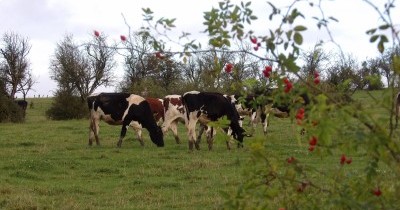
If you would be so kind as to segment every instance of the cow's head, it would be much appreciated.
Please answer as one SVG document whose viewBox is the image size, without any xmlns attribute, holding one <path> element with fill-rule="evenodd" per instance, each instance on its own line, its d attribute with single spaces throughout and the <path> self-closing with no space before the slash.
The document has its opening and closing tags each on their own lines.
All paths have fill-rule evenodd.
<svg viewBox="0 0 400 210">
<path fill-rule="evenodd" d="M 159 147 L 164 147 L 163 133 L 161 127 L 159 126 L 157 126 L 155 130 L 156 131 L 150 132 L 149 131 L 150 137 L 153 143 L 157 145 Z"/>
</svg>

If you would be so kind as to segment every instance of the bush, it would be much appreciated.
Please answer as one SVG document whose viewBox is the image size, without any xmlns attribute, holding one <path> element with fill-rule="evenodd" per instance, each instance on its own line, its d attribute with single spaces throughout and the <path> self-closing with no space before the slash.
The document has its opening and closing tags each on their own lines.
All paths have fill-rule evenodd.
<svg viewBox="0 0 400 210">
<path fill-rule="evenodd" d="M 83 102 L 80 97 L 74 96 L 68 93 L 64 92 L 57 92 L 51 107 L 50 109 L 46 111 L 46 116 L 51 119 L 56 120 L 79 119 L 83 118 L 88 116 L 88 109 L 86 104 L 84 100 Z"/>
<path fill-rule="evenodd" d="M 12 100 L 7 97 L 6 95 L 2 94 L 0 94 L 0 122 L 23 122 L 24 120 L 24 113 L 22 109 Z"/>
</svg>

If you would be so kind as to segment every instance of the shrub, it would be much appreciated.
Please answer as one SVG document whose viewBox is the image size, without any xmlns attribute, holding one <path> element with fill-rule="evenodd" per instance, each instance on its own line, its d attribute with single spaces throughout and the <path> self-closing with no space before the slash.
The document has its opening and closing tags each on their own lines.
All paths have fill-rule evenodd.
<svg viewBox="0 0 400 210">
<path fill-rule="evenodd" d="M 6 95 L 2 94 L 0 94 L 0 122 L 23 122 L 24 120 L 24 116 L 23 111 L 13 100 L 9 99 Z"/>
<path fill-rule="evenodd" d="M 81 98 L 76 96 L 72 96 L 71 94 L 64 92 L 61 91 L 57 92 L 51 107 L 50 109 L 46 111 L 46 114 L 48 118 L 55 120 L 79 119 L 86 117 L 88 114 L 88 110 L 87 106 L 85 102 L 81 100 Z"/>
</svg>

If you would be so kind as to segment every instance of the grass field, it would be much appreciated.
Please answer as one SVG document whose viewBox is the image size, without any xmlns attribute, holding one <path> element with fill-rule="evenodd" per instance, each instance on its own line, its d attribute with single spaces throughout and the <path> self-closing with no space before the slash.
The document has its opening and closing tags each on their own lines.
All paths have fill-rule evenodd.
<svg viewBox="0 0 400 210">
<path fill-rule="evenodd" d="M 0 209 L 217 209 L 224 201 L 221 191 L 228 194 L 234 193 L 245 178 L 244 172 L 250 167 L 248 164 L 251 156 L 249 152 L 252 142 L 263 141 L 271 154 L 283 160 L 294 154 L 306 161 L 311 158 L 306 145 L 299 144 L 300 135 L 295 125 L 288 119 L 271 118 L 270 132 L 267 136 L 263 136 L 261 126 L 258 127 L 254 136 L 245 140 L 245 148 L 227 151 L 224 141 L 225 136 L 218 132 L 213 151 L 208 151 L 204 141 L 201 151 L 188 152 L 187 138 L 182 125 L 180 135 L 183 143 L 178 145 L 171 134 L 165 135 L 165 148 L 156 148 L 144 130 L 145 146 L 141 147 L 132 130 L 129 130 L 121 149 L 115 148 L 121 127 L 101 123 L 100 136 L 102 146 L 88 147 L 88 120 L 53 121 L 46 119 L 45 112 L 51 105 L 51 98 L 27 99 L 35 105 L 28 109 L 25 123 L 17 124 L 5 123 L 0 125 Z M 338 159 L 313 160 L 312 161 L 315 166 L 333 170 L 337 166 Z M 362 155 L 358 152 L 350 153 L 356 166 L 349 173 L 360 173 L 357 162 L 362 162 Z M 380 93 L 374 93 L 378 98 Z M 364 95 L 356 96 L 361 99 Z"/>
</svg>

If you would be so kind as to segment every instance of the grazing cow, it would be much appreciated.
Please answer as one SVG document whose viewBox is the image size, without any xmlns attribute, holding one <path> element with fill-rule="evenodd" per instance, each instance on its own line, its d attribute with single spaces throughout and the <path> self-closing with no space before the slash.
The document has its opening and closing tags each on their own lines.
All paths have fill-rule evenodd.
<svg viewBox="0 0 400 210">
<path fill-rule="evenodd" d="M 289 116 L 291 108 L 295 108 L 299 106 L 307 106 L 310 102 L 308 94 L 304 93 L 299 94 L 299 97 L 295 99 L 289 103 L 276 102 L 271 99 L 273 89 L 268 89 L 263 93 L 257 93 L 253 95 L 249 95 L 242 97 L 237 95 L 233 96 L 236 98 L 236 107 L 240 115 L 241 114 L 250 116 L 250 123 L 254 129 L 256 126 L 259 118 L 263 126 L 263 130 L 264 134 L 267 134 L 267 129 L 269 125 L 268 119 L 270 114 L 274 114 L 274 116 L 281 118 L 285 118 Z"/>
<path fill-rule="evenodd" d="M 25 117 L 26 113 L 26 108 L 27 110 L 28 103 L 27 101 L 22 99 L 23 100 L 15 100 L 15 103 L 21 108 L 23 112 L 23 116 Z"/>
<path fill-rule="evenodd" d="M 90 110 L 90 126 L 89 145 L 91 145 L 94 137 L 98 146 L 100 144 L 98 135 L 99 133 L 99 121 L 102 120 L 111 125 L 122 125 L 120 136 L 117 146 L 121 148 L 122 141 L 126 134 L 127 128 L 129 126 L 136 127 L 140 126 L 140 128 L 144 127 L 148 130 L 151 139 L 153 143 L 160 147 L 164 146 L 163 134 L 160 127 L 157 124 L 155 120 L 148 101 L 138 95 L 126 93 L 101 93 L 96 95 L 92 95 L 87 98 L 88 106 Z"/>
<path fill-rule="evenodd" d="M 232 134 L 235 139 L 241 144 L 243 143 L 243 139 L 245 135 L 245 130 L 240 126 L 239 121 L 239 115 L 236 109 L 229 99 L 225 98 L 221 93 L 211 92 L 205 92 L 191 91 L 185 93 L 182 97 L 182 101 L 185 108 L 185 123 L 188 130 L 189 142 L 189 149 L 193 151 L 193 145 L 195 145 L 196 149 L 199 149 L 199 143 L 196 138 L 196 125 L 198 121 L 205 123 L 212 121 L 216 121 L 225 115 L 230 122 L 229 126 L 232 130 Z M 209 150 L 213 149 L 212 148 L 212 138 L 208 139 L 207 138 Z M 228 149 L 230 149 L 229 142 L 227 142 Z"/>
<path fill-rule="evenodd" d="M 235 106 L 238 111 L 239 114 L 245 116 L 249 116 L 250 120 L 249 119 L 249 123 L 254 130 L 260 118 L 263 128 L 264 134 L 266 134 L 267 130 L 267 122 L 266 120 L 270 112 L 266 111 L 267 105 L 266 103 L 262 103 L 257 100 L 257 95 L 248 95 L 244 97 L 242 97 L 238 95 L 233 95 L 230 97 L 234 97 Z"/>
<path fill-rule="evenodd" d="M 180 95 L 168 95 L 163 98 L 164 112 L 164 121 L 162 126 L 162 130 L 164 134 L 165 134 L 170 128 L 173 133 L 176 143 L 180 144 L 180 139 L 178 135 L 178 127 L 177 127 L 179 122 L 185 123 L 185 110 L 182 104 L 182 96 Z"/>
<path fill-rule="evenodd" d="M 145 97 L 146 101 L 149 103 L 151 112 L 152 112 L 153 116 L 156 121 L 157 125 L 160 125 L 164 118 L 164 115 L 163 100 L 158 98 Z M 135 122 L 133 122 L 130 126 L 134 129 L 137 135 L 137 137 L 141 145 L 144 146 L 144 142 L 142 136 L 142 127 L 139 123 Z"/>
</svg>

